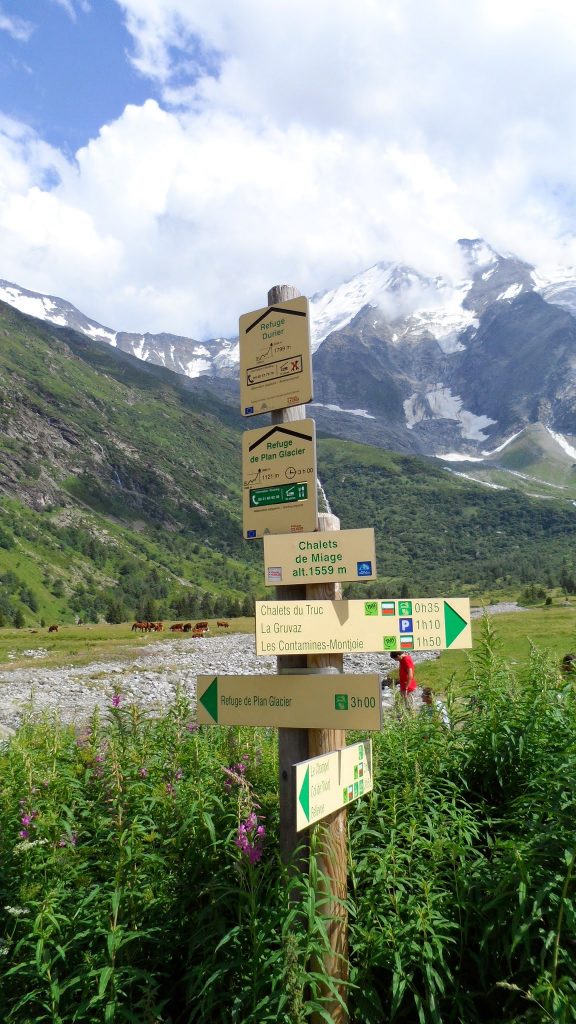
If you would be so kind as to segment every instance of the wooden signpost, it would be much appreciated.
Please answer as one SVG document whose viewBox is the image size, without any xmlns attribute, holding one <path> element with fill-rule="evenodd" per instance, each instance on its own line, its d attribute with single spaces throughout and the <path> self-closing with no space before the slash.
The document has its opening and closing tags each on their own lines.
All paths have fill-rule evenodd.
<svg viewBox="0 0 576 1024">
<path fill-rule="evenodd" d="M 282 857 L 296 869 L 308 870 L 306 845 L 298 835 L 317 822 L 323 833 L 315 855 L 325 898 L 322 902 L 328 945 L 322 963 L 314 966 L 332 981 L 322 991 L 324 1009 L 335 1024 L 345 1024 L 348 951 L 346 898 L 347 894 L 346 806 L 373 789 L 372 746 L 369 739 L 346 747 L 346 729 L 377 730 L 381 727 L 381 695 L 378 675 L 343 675 L 343 651 L 435 650 L 471 646 L 470 609 L 467 599 L 392 599 L 341 601 L 342 581 L 367 582 L 377 579 L 373 529 L 339 531 L 339 520 L 331 514 L 318 513 L 315 424 L 305 413 L 305 403 L 313 398 L 308 301 L 290 286 L 278 286 L 268 292 L 268 306 L 240 317 L 241 414 L 247 417 L 270 411 L 271 425 L 244 432 L 242 450 L 243 529 L 245 540 L 264 538 L 265 585 L 276 587 L 276 600 L 256 604 L 256 654 L 278 656 L 278 676 L 199 676 L 197 686 L 198 722 L 213 725 L 258 725 L 279 727 L 280 846 Z M 298 847 L 300 862 L 293 859 Z"/>
</svg>

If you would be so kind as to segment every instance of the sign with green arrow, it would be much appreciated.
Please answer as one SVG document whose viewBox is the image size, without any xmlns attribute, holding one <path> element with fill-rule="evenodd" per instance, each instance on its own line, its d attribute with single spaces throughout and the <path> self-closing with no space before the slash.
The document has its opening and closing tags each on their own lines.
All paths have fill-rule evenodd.
<svg viewBox="0 0 576 1024">
<path fill-rule="evenodd" d="M 379 675 L 373 673 L 362 675 L 270 675 L 254 676 L 200 675 L 197 679 L 197 716 L 199 724 L 214 725 L 240 725 L 316 729 L 352 729 L 379 731 L 381 727 L 381 692 Z"/>
<path fill-rule="evenodd" d="M 371 791 L 373 787 L 372 762 L 372 740 L 363 741 L 311 759 L 295 765 L 297 802 L 296 811 L 296 831 L 300 831 Z"/>
<path fill-rule="evenodd" d="M 310 654 L 322 653 L 416 651 L 434 651 L 472 647 L 470 604 L 468 598 L 395 599 L 384 599 L 337 601 L 312 600 L 256 602 L 256 651 L 258 655 Z"/>
</svg>

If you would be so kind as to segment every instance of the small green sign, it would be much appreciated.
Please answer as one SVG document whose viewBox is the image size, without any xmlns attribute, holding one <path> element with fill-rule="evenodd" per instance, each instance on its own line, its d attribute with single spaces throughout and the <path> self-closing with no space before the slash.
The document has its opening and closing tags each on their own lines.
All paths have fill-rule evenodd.
<svg viewBox="0 0 576 1024">
<path fill-rule="evenodd" d="M 370 616 L 378 616 L 378 601 L 369 601 L 364 603 L 364 611 L 365 615 Z"/>
<path fill-rule="evenodd" d="M 395 636 L 385 636 L 383 639 L 383 646 L 385 651 L 394 651 L 397 645 L 397 641 Z"/>
<path fill-rule="evenodd" d="M 405 616 L 412 616 L 412 601 L 406 601 L 398 601 L 398 614 L 400 617 Z"/>
<path fill-rule="evenodd" d="M 249 503 L 251 508 L 258 508 L 273 505 L 286 504 L 299 501 L 304 500 L 308 497 L 308 485 L 304 483 L 287 485 L 280 485 L 272 487 L 251 489 L 249 493 Z"/>
<path fill-rule="evenodd" d="M 335 694 L 335 710 L 347 711 L 349 706 L 348 694 Z"/>
</svg>

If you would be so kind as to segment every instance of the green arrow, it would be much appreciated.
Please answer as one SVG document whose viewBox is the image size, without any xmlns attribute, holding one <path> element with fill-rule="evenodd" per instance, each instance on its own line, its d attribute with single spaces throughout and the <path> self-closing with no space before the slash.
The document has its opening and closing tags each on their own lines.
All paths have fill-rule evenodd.
<svg viewBox="0 0 576 1024">
<path fill-rule="evenodd" d="M 449 647 L 465 628 L 468 624 L 466 620 L 458 613 L 444 600 L 444 610 L 446 641 L 446 646 Z"/>
<path fill-rule="evenodd" d="M 307 820 L 309 821 L 309 768 L 307 768 L 303 781 L 299 795 L 299 802 L 305 815 Z"/>
<path fill-rule="evenodd" d="M 200 702 L 207 712 L 214 720 L 217 724 L 218 720 L 218 679 L 216 676 L 200 698 Z"/>
</svg>

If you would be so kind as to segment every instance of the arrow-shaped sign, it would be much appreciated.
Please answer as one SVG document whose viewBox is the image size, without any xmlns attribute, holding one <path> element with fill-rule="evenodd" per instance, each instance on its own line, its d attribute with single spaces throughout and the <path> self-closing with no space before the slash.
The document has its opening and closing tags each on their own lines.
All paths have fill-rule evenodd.
<svg viewBox="0 0 576 1024">
<path fill-rule="evenodd" d="M 372 768 L 372 747 L 370 739 L 296 764 L 294 768 L 298 799 L 296 807 L 296 831 L 302 830 L 371 791 L 373 787 Z"/>
</svg>

